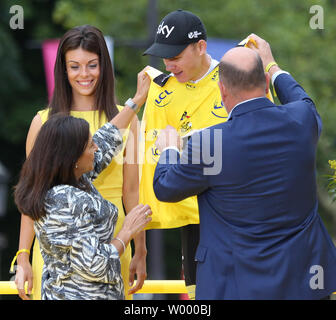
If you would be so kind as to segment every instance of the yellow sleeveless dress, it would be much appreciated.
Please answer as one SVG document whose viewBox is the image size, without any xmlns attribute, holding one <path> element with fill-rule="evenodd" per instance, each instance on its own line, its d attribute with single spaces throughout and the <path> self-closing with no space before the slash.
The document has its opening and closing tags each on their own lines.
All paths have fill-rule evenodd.
<svg viewBox="0 0 336 320">
<path fill-rule="evenodd" d="M 118 207 L 118 218 L 115 230 L 115 234 L 117 234 L 121 228 L 125 217 L 125 214 L 122 202 L 123 169 L 123 154 L 128 135 L 128 131 L 127 129 L 123 136 L 124 142 L 123 150 L 115 157 L 111 163 L 98 177 L 93 183 L 102 196 L 114 204 Z M 33 281 L 33 287 L 32 300 L 41 300 L 41 283 L 42 271 L 44 262 L 41 254 L 38 241 L 35 239 L 33 251 L 32 264 L 34 280 Z M 103 125 L 108 121 L 105 115 L 102 115 L 100 120 L 98 111 L 71 111 L 71 115 L 78 118 L 82 118 L 89 122 L 90 126 L 90 131 L 92 135 Z M 132 299 L 132 295 L 128 295 L 127 293 L 129 289 L 129 267 L 131 259 L 131 248 L 129 245 L 121 257 L 121 271 L 124 282 L 125 294 L 125 299 L 130 300 Z M 48 119 L 48 110 L 43 110 L 38 112 L 40 115 L 43 123 Z M 122 107 L 118 106 L 119 112 Z"/>
</svg>

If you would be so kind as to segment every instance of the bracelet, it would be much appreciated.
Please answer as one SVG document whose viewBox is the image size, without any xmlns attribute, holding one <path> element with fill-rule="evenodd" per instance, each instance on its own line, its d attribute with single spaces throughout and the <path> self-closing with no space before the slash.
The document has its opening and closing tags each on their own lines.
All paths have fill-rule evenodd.
<svg viewBox="0 0 336 320">
<path fill-rule="evenodd" d="M 265 71 L 268 72 L 269 72 L 270 68 L 278 64 L 274 61 L 273 61 L 271 62 L 266 66 Z"/>
<path fill-rule="evenodd" d="M 25 252 L 26 254 L 27 252 L 29 256 L 30 254 L 30 250 L 26 249 L 21 249 L 17 251 L 16 254 L 13 259 L 11 263 L 10 272 L 10 273 L 14 273 L 14 264 L 19 254 Z"/>
<path fill-rule="evenodd" d="M 119 241 L 119 243 L 120 241 L 123 247 L 123 254 L 126 250 L 126 247 L 124 241 L 121 239 L 117 237 L 114 238 L 114 239 Z"/>
</svg>

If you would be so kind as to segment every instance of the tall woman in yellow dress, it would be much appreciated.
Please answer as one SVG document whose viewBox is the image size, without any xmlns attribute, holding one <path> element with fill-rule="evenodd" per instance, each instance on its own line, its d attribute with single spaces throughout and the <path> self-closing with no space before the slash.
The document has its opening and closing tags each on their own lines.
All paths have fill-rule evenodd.
<svg viewBox="0 0 336 320">
<path fill-rule="evenodd" d="M 113 69 L 103 35 L 97 28 L 86 25 L 71 29 L 64 35 L 60 41 L 55 64 L 55 86 L 53 96 L 47 109 L 40 111 L 33 119 L 27 136 L 26 147 L 26 153 L 28 157 L 34 143 L 35 138 L 43 123 L 47 120 L 49 115 L 61 112 L 77 117 L 83 118 L 89 122 L 92 134 L 103 125 L 117 114 L 121 107 L 117 106 L 115 100 Z M 100 175 L 94 184 L 103 197 L 118 206 L 118 220 L 115 232 L 118 233 L 122 225 L 125 215 L 124 209 L 128 212 L 138 204 L 138 188 L 139 184 L 137 158 L 137 137 L 138 118 L 131 122 L 128 132 L 124 134 L 124 149 Z M 141 288 L 146 277 L 146 254 L 145 233 L 143 230 L 134 240 L 135 255 L 131 259 L 131 249 L 128 245 L 128 251 L 121 256 L 121 270 L 124 282 L 126 299 L 132 299 L 132 294 Z M 32 264 L 30 264 L 28 251 L 21 251 L 17 258 L 16 283 L 21 299 L 30 299 L 23 290 L 25 281 L 28 281 L 28 293 L 32 292 L 32 299 L 39 300 L 41 296 L 41 278 L 43 262 L 37 239 L 34 241 Z M 19 250 L 31 248 L 34 239 L 33 220 L 22 214 L 20 233 Z M 137 284 L 132 287 L 136 274 Z"/>
</svg>

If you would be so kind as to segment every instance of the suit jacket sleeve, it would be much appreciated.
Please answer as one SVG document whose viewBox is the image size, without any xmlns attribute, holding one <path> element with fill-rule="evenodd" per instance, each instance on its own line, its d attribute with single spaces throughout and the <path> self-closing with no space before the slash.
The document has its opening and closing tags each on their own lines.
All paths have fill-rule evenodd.
<svg viewBox="0 0 336 320">
<path fill-rule="evenodd" d="M 282 105 L 288 104 L 294 102 L 301 101 L 305 103 L 307 107 L 313 112 L 317 123 L 318 137 L 320 135 L 322 128 L 322 122 L 320 117 L 317 111 L 314 103 L 312 99 L 308 95 L 305 91 L 295 80 L 290 74 L 283 73 L 276 77 L 274 84 L 275 89 L 279 99 Z"/>
<path fill-rule="evenodd" d="M 195 133 L 189 141 L 181 156 L 175 149 L 169 149 L 163 152 L 161 155 L 154 174 L 153 186 L 154 192 L 158 200 L 166 202 L 177 202 L 194 195 L 197 195 L 201 193 L 209 187 L 209 181 L 208 176 L 204 174 L 204 170 L 207 166 L 202 162 L 200 150 L 201 150 L 200 133 Z"/>
</svg>

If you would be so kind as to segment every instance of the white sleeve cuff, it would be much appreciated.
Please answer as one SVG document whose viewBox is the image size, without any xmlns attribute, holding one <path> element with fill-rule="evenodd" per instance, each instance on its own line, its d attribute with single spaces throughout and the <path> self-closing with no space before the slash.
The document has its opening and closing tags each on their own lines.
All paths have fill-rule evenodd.
<svg viewBox="0 0 336 320">
<path fill-rule="evenodd" d="M 281 74 L 286 73 L 284 74 L 288 74 L 290 73 L 282 70 L 280 70 L 274 73 L 271 80 L 272 80 L 272 85 L 274 85 L 274 83 L 278 75 L 279 76 Z"/>
<path fill-rule="evenodd" d="M 177 147 L 173 146 L 169 146 L 169 147 L 164 148 L 161 153 L 162 153 L 167 150 L 169 149 L 173 149 L 177 151 L 179 153 L 180 153 L 179 149 Z"/>
</svg>

